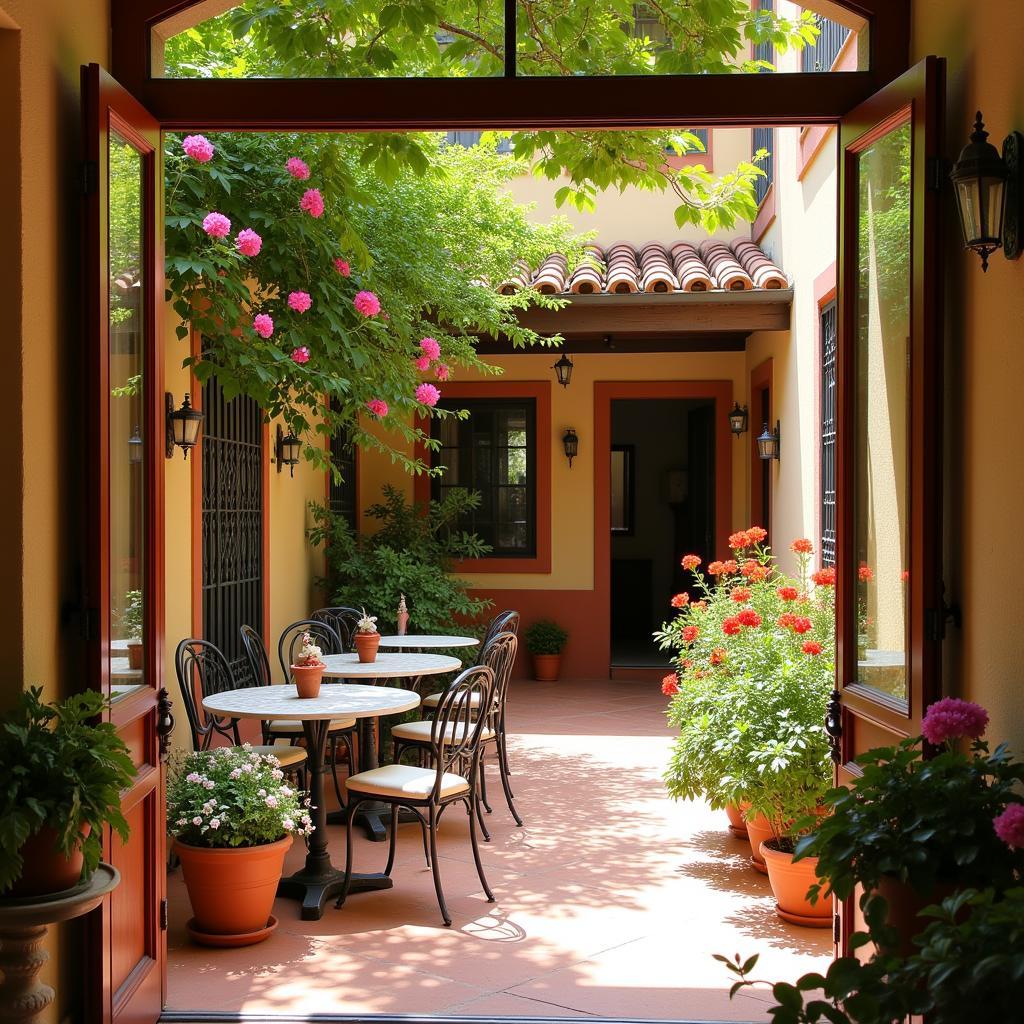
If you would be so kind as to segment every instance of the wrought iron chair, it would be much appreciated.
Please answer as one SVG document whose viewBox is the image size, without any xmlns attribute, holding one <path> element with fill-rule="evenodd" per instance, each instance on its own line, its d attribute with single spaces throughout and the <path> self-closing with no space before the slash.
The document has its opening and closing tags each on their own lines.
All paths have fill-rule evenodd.
<svg viewBox="0 0 1024 1024">
<path fill-rule="evenodd" d="M 445 692 L 431 726 L 429 750 L 433 764 L 431 768 L 394 764 L 352 775 L 345 781 L 351 803 L 346 824 L 347 849 L 344 886 L 335 906 L 340 907 L 345 903 L 351 881 L 353 852 L 352 823 L 360 804 L 370 801 L 384 802 L 391 806 L 389 854 L 384 874 L 390 876 L 395 858 L 399 808 L 407 808 L 415 814 L 429 837 L 430 861 L 437 899 L 445 925 L 450 926 L 452 922 L 443 894 L 436 845 L 437 828 L 444 810 L 453 803 L 464 802 L 469 816 L 471 843 L 477 872 L 488 901 L 493 902 L 494 896 L 485 877 L 476 834 L 477 815 L 475 806 L 481 742 L 488 716 L 476 714 L 474 708 L 489 708 L 493 702 L 494 674 L 488 666 L 473 666 L 460 674 Z"/>
<path fill-rule="evenodd" d="M 336 796 L 341 807 L 345 807 L 341 785 L 337 775 L 337 743 L 339 739 L 345 744 L 351 771 L 354 764 L 354 740 L 356 725 L 355 718 L 344 718 L 331 721 L 328 733 L 332 775 Z M 242 625 L 240 629 L 243 647 L 248 658 L 252 673 L 257 685 L 272 685 L 269 657 L 259 633 L 250 625 Z M 262 722 L 265 743 L 271 743 L 282 738 L 293 745 L 305 735 L 302 722 L 298 720 L 276 719 Z M 299 631 L 297 638 L 302 637 Z M 290 677 L 286 672 L 285 679 Z"/>
<path fill-rule="evenodd" d="M 353 648 L 353 639 L 357 624 L 363 614 L 362 610 L 344 606 L 336 606 L 317 609 L 311 613 L 311 619 L 323 622 L 331 626 L 341 638 L 344 652 L 350 652 Z"/>
<path fill-rule="evenodd" d="M 523 822 L 516 808 L 505 770 L 505 716 L 506 700 L 518 643 L 516 635 L 510 631 L 494 635 L 481 654 L 481 663 L 491 669 L 495 679 L 492 703 L 484 716 L 485 723 L 481 738 L 480 773 L 476 809 L 485 841 L 490 839 L 481 811 L 481 805 L 491 814 L 486 791 L 486 749 L 488 745 L 495 745 L 500 778 L 507 804 L 517 825 L 522 826 Z M 432 735 L 432 720 L 427 719 L 396 725 L 392 730 L 396 763 L 400 762 L 403 752 L 408 749 L 417 749 L 422 755 L 428 752 Z"/>
<path fill-rule="evenodd" d="M 211 642 L 195 638 L 186 638 L 178 644 L 175 654 L 175 669 L 187 715 L 194 749 L 200 751 L 209 749 L 219 735 L 235 746 L 241 745 L 237 719 L 219 716 L 206 712 L 201 705 L 202 699 L 213 694 L 244 688 L 245 684 L 236 679 L 223 652 Z M 298 773 L 304 772 L 307 756 L 304 748 L 292 746 L 279 747 L 266 743 L 252 747 L 255 752 L 277 756 L 284 771 Z"/>
<path fill-rule="evenodd" d="M 517 636 L 520 623 L 520 613 L 515 610 L 505 610 L 494 617 L 489 624 L 481 645 L 477 663 L 483 664 L 483 652 L 490 641 L 501 632 L 511 632 Z"/>
</svg>

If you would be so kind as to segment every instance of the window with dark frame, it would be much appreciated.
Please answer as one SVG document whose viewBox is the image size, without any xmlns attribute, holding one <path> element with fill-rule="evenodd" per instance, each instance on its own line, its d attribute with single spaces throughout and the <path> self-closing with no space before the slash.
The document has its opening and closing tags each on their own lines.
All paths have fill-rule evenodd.
<svg viewBox="0 0 1024 1024">
<path fill-rule="evenodd" d="M 448 417 L 433 421 L 432 435 L 441 442 L 441 449 L 432 455 L 432 464 L 446 467 L 444 474 L 431 480 L 431 497 L 440 500 L 455 487 L 480 492 L 480 507 L 467 513 L 458 527 L 475 533 L 492 548 L 490 558 L 531 558 L 536 556 L 536 400 L 532 398 L 474 398 L 443 401 L 439 407 L 454 411 L 465 409 L 469 414 L 466 419 Z"/>
<path fill-rule="evenodd" d="M 340 471 L 341 479 L 337 479 L 333 473 L 329 473 L 329 483 L 328 504 L 331 511 L 345 520 L 354 533 L 357 529 L 357 520 L 358 516 L 356 484 L 356 449 L 346 430 L 339 430 L 330 439 L 330 452 L 333 465 Z"/>
<path fill-rule="evenodd" d="M 829 72 L 833 67 L 840 51 L 852 31 L 845 26 L 819 15 L 816 20 L 819 34 L 813 45 L 805 46 L 801 55 L 801 68 L 803 73 Z"/>
<path fill-rule="evenodd" d="M 821 544 L 822 564 L 831 566 L 836 564 L 837 495 L 836 470 L 837 420 L 837 306 L 835 299 L 822 308 L 820 315 L 821 345 L 821 433 L 820 438 L 821 460 Z"/>
</svg>

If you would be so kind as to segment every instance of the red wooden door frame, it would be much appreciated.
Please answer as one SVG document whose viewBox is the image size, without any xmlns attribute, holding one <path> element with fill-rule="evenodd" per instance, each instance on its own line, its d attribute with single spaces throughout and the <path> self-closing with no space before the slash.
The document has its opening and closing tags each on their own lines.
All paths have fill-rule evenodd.
<svg viewBox="0 0 1024 1024">
<path fill-rule="evenodd" d="M 773 358 L 767 358 L 750 372 L 749 387 L 749 397 L 750 413 L 748 419 L 748 426 L 750 450 L 750 496 L 749 503 L 751 524 L 771 529 L 771 501 L 774 489 L 772 483 L 773 462 L 760 459 L 757 439 L 766 423 L 769 430 L 774 430 L 774 409 L 775 401 L 773 379 Z M 764 477 L 768 475 L 768 507 L 764 506 Z M 762 400 L 762 392 L 768 391 L 767 408 Z M 774 545 L 776 539 L 770 535 L 767 542 Z"/>
</svg>

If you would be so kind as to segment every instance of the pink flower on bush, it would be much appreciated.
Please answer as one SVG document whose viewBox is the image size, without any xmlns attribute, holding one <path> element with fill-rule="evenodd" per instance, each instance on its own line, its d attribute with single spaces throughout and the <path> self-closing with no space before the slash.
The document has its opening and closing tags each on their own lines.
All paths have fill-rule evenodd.
<svg viewBox="0 0 1024 1024">
<path fill-rule="evenodd" d="M 241 254 L 248 257 L 254 257 L 260 253 L 262 245 L 262 241 L 261 237 L 258 233 L 251 229 L 246 228 L 239 232 L 236 238 L 236 247 Z"/>
<path fill-rule="evenodd" d="M 345 260 L 339 257 L 334 260 L 334 266 L 338 273 L 345 277 L 349 277 L 351 272 L 349 263 Z"/>
<path fill-rule="evenodd" d="M 315 218 L 319 218 L 324 213 L 325 207 L 323 197 L 318 189 L 310 189 L 305 191 L 300 202 L 300 209 L 308 213 Z"/>
<path fill-rule="evenodd" d="M 204 135 L 187 135 L 182 143 L 182 148 L 187 155 L 201 163 L 209 162 L 214 155 L 215 148 Z"/>
<path fill-rule="evenodd" d="M 430 364 L 430 357 L 424 355 L 414 360 L 414 364 L 417 370 L 423 372 L 429 370 Z"/>
<path fill-rule="evenodd" d="M 431 337 L 424 337 L 420 343 L 420 348 L 429 361 L 437 360 L 440 356 L 440 347 L 437 341 Z"/>
<path fill-rule="evenodd" d="M 381 399 L 371 399 L 366 404 L 368 410 L 373 414 L 381 418 L 387 416 L 389 408 L 386 402 Z"/>
<path fill-rule="evenodd" d="M 302 346 L 294 349 L 291 355 L 292 360 L 297 364 L 302 365 L 307 364 L 310 358 L 310 353 L 308 347 Z"/>
<path fill-rule="evenodd" d="M 268 314 L 262 313 L 255 316 L 253 320 L 253 328 L 256 334 L 265 339 L 271 338 L 274 328 L 274 324 L 272 319 Z"/>
<path fill-rule="evenodd" d="M 289 174 L 293 177 L 300 180 L 307 180 L 310 176 L 310 169 L 306 163 L 301 159 L 297 157 L 290 157 L 286 163 L 286 168 Z"/>
<path fill-rule="evenodd" d="M 993 820 L 993 827 L 999 838 L 1011 848 L 1024 849 L 1024 803 L 1011 803 L 1003 812 Z"/>
<path fill-rule="evenodd" d="M 296 312 L 303 313 L 311 308 L 312 302 L 311 296 L 307 293 L 303 291 L 292 291 L 288 297 L 288 306 Z"/>
<path fill-rule="evenodd" d="M 922 733 L 927 741 L 934 745 L 940 745 L 948 740 L 962 737 L 979 738 L 984 734 L 989 718 L 987 711 L 978 704 L 955 698 L 945 698 L 929 706 L 922 722 Z"/>
<path fill-rule="evenodd" d="M 224 238 L 230 233 L 231 227 L 231 220 L 219 212 L 213 211 L 204 218 L 202 226 L 204 231 L 212 238 Z"/>
<path fill-rule="evenodd" d="M 450 368 L 445 364 L 439 364 L 435 370 L 435 375 L 436 379 L 443 382 L 448 380 L 450 375 Z"/>
<path fill-rule="evenodd" d="M 435 406 L 441 395 L 440 391 L 433 385 L 428 383 L 423 383 L 416 388 L 415 395 L 415 400 L 421 404 L 431 407 Z"/>
<path fill-rule="evenodd" d="M 377 315 L 380 311 L 381 307 L 379 299 L 373 292 L 367 291 L 361 291 L 356 294 L 353 301 L 355 308 L 363 317 L 371 317 Z"/>
</svg>

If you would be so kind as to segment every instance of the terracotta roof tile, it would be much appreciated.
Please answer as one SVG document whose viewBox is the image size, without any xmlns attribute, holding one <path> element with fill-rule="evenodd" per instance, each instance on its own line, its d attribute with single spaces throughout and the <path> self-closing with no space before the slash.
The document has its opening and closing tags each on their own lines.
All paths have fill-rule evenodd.
<svg viewBox="0 0 1024 1024">
<path fill-rule="evenodd" d="M 658 293 L 786 289 L 790 283 L 783 271 L 771 261 L 757 245 L 748 239 L 737 239 L 728 243 L 706 238 L 698 246 L 682 240 L 670 245 L 652 240 L 639 247 L 627 241 L 617 241 L 603 248 L 596 244 L 586 245 L 584 259 L 570 273 L 566 257 L 560 253 L 552 253 L 534 273 L 522 263 L 514 275 L 498 287 L 501 294 L 511 294 L 522 288 L 531 287 L 545 294 L 622 294 L 642 292 Z"/>
</svg>

